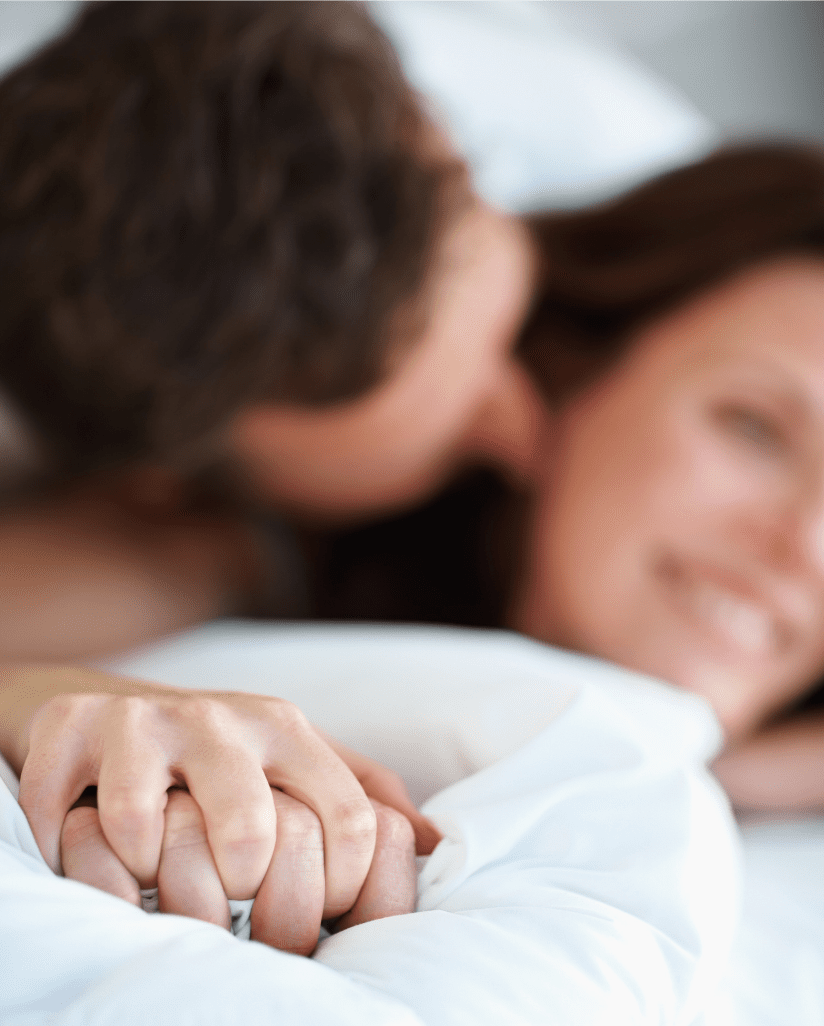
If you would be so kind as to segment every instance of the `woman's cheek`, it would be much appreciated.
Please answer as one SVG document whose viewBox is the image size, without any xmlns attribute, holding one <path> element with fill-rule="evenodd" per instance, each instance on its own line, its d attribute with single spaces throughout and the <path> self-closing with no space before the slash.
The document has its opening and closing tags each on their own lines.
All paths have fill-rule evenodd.
<svg viewBox="0 0 824 1026">
<path fill-rule="evenodd" d="M 694 533 L 704 531 L 706 523 L 715 524 L 715 516 L 739 505 L 753 496 L 755 483 L 745 467 L 711 435 L 682 424 L 658 427 L 658 442 L 645 470 L 645 478 L 635 512 L 640 521 L 660 530 L 663 536 L 660 540 L 692 546 L 712 543 L 713 539 L 693 537 Z"/>
</svg>

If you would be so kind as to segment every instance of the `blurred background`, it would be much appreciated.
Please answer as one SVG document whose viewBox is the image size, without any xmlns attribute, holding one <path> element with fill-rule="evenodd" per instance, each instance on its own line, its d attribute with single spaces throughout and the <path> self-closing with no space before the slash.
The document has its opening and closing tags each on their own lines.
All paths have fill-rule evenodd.
<svg viewBox="0 0 824 1026">
<path fill-rule="evenodd" d="M 664 168 L 697 158 L 723 141 L 775 137 L 809 140 L 824 145 L 824 3 L 788 0 L 398 0 L 374 0 L 368 6 L 396 44 L 408 74 L 470 162 L 478 191 L 493 203 L 508 209 L 573 206 L 604 198 Z M 0 74 L 62 30 L 80 8 L 78 0 L 0 0 Z"/>
<path fill-rule="evenodd" d="M 727 137 L 751 137 L 778 133 L 824 141 L 824 70 L 821 53 L 824 42 L 824 4 L 812 0 L 590 0 L 512 0 L 508 3 L 467 1 L 487 18 L 511 18 L 514 11 L 502 12 L 501 7 L 518 9 L 519 15 L 564 27 L 579 36 L 626 53 L 673 84 Z M 38 2 L 0 1 L 0 70 L 66 22 L 78 5 L 70 0 L 42 0 Z M 462 7 L 462 0 L 453 0 L 436 6 Z"/>
<path fill-rule="evenodd" d="M 591 39 L 607 41 L 621 48 L 677 87 L 728 137 L 791 135 L 824 141 L 824 4 L 815 0 L 699 0 L 554 0 L 532 3 L 546 16 Z"/>
</svg>

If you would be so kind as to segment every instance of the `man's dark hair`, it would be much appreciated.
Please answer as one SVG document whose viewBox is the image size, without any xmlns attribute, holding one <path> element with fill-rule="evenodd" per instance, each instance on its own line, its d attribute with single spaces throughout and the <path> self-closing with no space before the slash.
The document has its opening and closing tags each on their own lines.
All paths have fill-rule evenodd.
<svg viewBox="0 0 824 1026">
<path fill-rule="evenodd" d="M 378 380 L 386 367 L 390 322 L 398 310 L 415 299 L 424 282 L 458 166 L 427 164 L 420 156 L 423 118 L 390 44 L 359 5 L 346 3 L 145 2 L 91 4 L 67 33 L 0 82 L 0 388 L 34 439 L 46 472 L 58 481 L 147 459 L 183 468 L 199 465 L 213 435 L 237 410 L 254 401 L 319 404 L 355 396 Z"/>
</svg>

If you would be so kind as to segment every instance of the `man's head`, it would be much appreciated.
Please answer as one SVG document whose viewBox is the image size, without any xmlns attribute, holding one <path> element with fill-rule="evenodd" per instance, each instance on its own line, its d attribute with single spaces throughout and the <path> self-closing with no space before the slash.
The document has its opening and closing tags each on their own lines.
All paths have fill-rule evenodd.
<svg viewBox="0 0 824 1026">
<path fill-rule="evenodd" d="M 464 166 L 449 152 L 422 114 L 387 41 L 358 5 L 297 3 L 117 3 L 92 6 L 67 34 L 0 83 L 0 385 L 39 454 L 45 476 L 58 480 L 140 464 L 158 464 L 185 473 L 208 466 L 216 455 L 259 458 L 261 410 L 315 416 L 381 395 L 408 366 L 443 294 L 440 282 L 456 261 L 474 258 L 470 234 L 491 216 L 471 200 Z M 439 436 L 422 442 L 437 463 L 495 386 L 473 374 Z M 454 355 L 464 342 L 456 328 L 449 357 L 430 361 L 435 378 L 419 381 L 417 419 L 436 419 L 443 374 L 467 376 Z M 277 470 L 262 492 L 297 506 L 326 503 L 322 492 L 306 501 Z M 512 336 L 526 300 L 519 295 L 496 320 Z M 487 349 L 500 361 L 510 343 L 496 340 L 465 356 L 485 366 Z M 520 234 L 505 273 L 525 270 Z M 296 449 L 280 452 L 280 467 L 302 463 L 299 437 Z M 492 218 L 504 235 L 514 240 L 512 227 Z M 419 486 L 406 482 L 386 502 Z M 380 506 L 380 494 L 353 498 Z"/>
</svg>

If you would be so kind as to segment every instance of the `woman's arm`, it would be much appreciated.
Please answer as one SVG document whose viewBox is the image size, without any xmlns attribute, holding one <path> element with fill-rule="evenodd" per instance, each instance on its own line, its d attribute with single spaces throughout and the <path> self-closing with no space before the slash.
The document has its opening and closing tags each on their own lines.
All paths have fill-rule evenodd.
<svg viewBox="0 0 824 1026">
<path fill-rule="evenodd" d="M 808 713 L 763 729 L 745 740 L 726 749 L 714 763 L 713 770 L 736 808 L 745 811 L 824 811 L 824 713 Z"/>
</svg>

